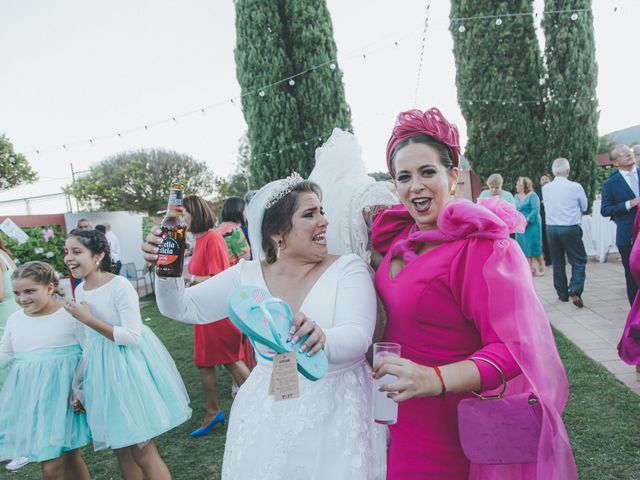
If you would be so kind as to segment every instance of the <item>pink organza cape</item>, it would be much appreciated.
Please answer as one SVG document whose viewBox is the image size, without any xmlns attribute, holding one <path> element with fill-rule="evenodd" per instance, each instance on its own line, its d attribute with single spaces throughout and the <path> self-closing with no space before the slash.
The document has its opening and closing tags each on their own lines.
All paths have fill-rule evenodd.
<svg viewBox="0 0 640 480">
<path fill-rule="evenodd" d="M 495 239 L 493 251 L 489 258 L 477 258 L 477 268 L 482 270 L 488 287 L 490 318 L 511 318 L 510 322 L 496 321 L 492 326 L 521 369 L 522 374 L 508 382 L 507 395 L 533 392 L 541 402 L 544 412 L 537 464 L 521 465 L 470 465 L 470 479 L 508 479 L 569 480 L 577 478 L 575 462 L 561 415 L 568 397 L 568 380 L 557 350 L 549 322 L 534 289 L 529 267 L 525 257 L 516 242 L 509 238 L 509 232 L 524 232 L 523 216 L 511 205 L 496 197 L 478 205 L 466 200 L 454 200 L 445 207 L 438 218 L 437 229 L 426 231 L 417 230 L 416 226 L 406 209 L 399 205 L 385 211 L 376 218 L 373 229 L 373 245 L 380 253 L 403 257 L 406 263 L 416 258 L 416 250 L 423 243 L 437 244 L 474 238 Z M 503 289 L 504 285 L 516 283 L 518 288 Z M 514 292 L 507 297 L 504 292 Z"/>
</svg>

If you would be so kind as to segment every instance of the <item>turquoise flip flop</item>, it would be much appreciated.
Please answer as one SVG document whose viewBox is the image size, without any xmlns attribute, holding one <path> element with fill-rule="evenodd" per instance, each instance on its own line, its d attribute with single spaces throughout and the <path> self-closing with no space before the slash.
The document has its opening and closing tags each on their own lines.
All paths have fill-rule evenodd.
<svg viewBox="0 0 640 480">
<path fill-rule="evenodd" d="M 309 336 L 302 337 L 294 346 L 289 340 L 288 335 L 294 315 L 287 303 L 277 298 L 272 297 L 269 293 L 259 287 L 249 286 L 242 286 L 234 289 L 229 296 L 227 302 L 227 310 L 231 320 L 251 341 L 259 355 L 271 362 L 274 355 L 292 351 L 296 351 L 297 368 L 300 373 L 310 380 L 315 381 L 323 378 L 328 369 L 328 362 L 325 352 L 322 350 L 310 357 L 299 349 Z M 265 352 L 261 346 L 267 347 L 271 352 Z"/>
</svg>

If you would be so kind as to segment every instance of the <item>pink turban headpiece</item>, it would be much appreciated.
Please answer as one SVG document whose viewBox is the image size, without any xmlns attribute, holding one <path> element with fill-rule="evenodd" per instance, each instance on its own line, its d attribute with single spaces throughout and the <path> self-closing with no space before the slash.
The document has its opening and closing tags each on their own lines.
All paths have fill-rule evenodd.
<svg viewBox="0 0 640 480">
<path fill-rule="evenodd" d="M 399 143 L 404 140 L 419 135 L 428 135 L 447 146 L 451 153 L 454 166 L 458 166 L 460 154 L 459 133 L 456 126 L 448 122 L 437 108 L 432 108 L 424 112 L 417 109 L 402 112 L 397 116 L 396 123 L 392 131 L 392 135 L 388 142 L 386 156 L 387 166 L 390 174 L 395 177 L 391 163 L 391 159 Z"/>
</svg>

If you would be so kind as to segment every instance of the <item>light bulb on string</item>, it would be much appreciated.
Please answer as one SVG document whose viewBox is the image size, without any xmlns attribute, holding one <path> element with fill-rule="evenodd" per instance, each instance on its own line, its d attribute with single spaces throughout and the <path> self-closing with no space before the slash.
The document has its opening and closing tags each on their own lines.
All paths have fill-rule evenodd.
<svg viewBox="0 0 640 480">
<path fill-rule="evenodd" d="M 570 17 L 572 21 L 576 21 L 578 18 L 578 13 L 574 12 L 575 13 L 572 13 L 571 17 Z"/>
<path fill-rule="evenodd" d="M 260 92 L 259 90 L 259 95 L 260 97 L 264 97 L 265 95 L 265 93 L 262 89 Z"/>
<path fill-rule="evenodd" d="M 460 25 L 458 29 L 458 30 L 460 33 L 464 33 L 466 30 L 466 29 L 464 25 Z"/>
<path fill-rule="evenodd" d="M 335 63 L 331 63 L 329 67 L 330 67 L 331 70 L 335 70 L 336 69 L 336 65 Z"/>
<path fill-rule="evenodd" d="M 502 24 L 503 23 L 501 18 L 497 18 L 495 21 L 495 23 L 497 26 L 501 26 Z"/>
<path fill-rule="evenodd" d="M 290 79 L 288 83 L 290 86 L 294 86 L 295 84 L 295 80 L 291 79 Z"/>
</svg>

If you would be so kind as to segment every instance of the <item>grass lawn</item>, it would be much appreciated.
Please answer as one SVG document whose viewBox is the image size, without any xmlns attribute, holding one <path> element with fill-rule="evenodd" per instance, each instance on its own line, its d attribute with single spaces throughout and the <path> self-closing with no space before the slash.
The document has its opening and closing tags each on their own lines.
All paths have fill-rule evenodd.
<svg viewBox="0 0 640 480">
<path fill-rule="evenodd" d="M 588 358 L 561 334 L 557 333 L 556 340 L 571 382 L 570 397 L 564 417 L 575 454 L 581 480 L 640 479 L 640 397 L 630 391 L 599 365 Z M 163 342 L 172 355 L 185 382 L 194 412 L 192 420 L 155 440 L 175 480 L 219 479 L 220 475 L 226 427 L 218 427 L 206 437 L 194 439 L 187 434 L 197 427 L 204 414 L 203 396 L 196 367 L 192 366 L 192 327 L 162 318 L 154 304 L 142 309 L 142 317 Z M 94 480 L 120 479 L 115 458 L 111 451 L 94 452 L 89 446 L 82 453 Z M 10 474 L 1 469 L 0 479 L 28 480 L 41 478 L 38 464 L 28 466 L 17 472 Z M 230 394 L 231 382 L 230 377 L 225 371 L 220 374 L 219 390 L 223 409 L 228 413 L 231 403 Z"/>
</svg>

